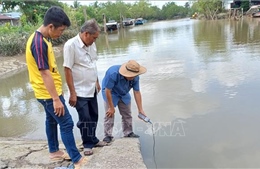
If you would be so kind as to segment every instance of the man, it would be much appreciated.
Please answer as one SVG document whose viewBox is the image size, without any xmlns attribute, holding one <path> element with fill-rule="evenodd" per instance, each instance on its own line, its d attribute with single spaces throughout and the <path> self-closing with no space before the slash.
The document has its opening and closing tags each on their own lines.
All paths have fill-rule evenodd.
<svg viewBox="0 0 260 169">
<path fill-rule="evenodd" d="M 49 42 L 49 38 L 55 39 L 61 36 L 64 30 L 71 25 L 69 18 L 61 8 L 55 6 L 48 9 L 44 17 L 44 23 L 28 38 L 26 49 L 26 59 L 29 75 L 29 79 L 37 99 L 44 107 L 46 114 L 46 132 L 51 160 L 58 160 L 71 159 L 74 164 L 74 168 L 79 168 L 86 163 L 86 158 L 81 156 L 76 146 L 73 134 L 73 123 L 72 118 L 66 106 L 62 93 L 62 84 L 61 77 L 57 68 L 56 62 L 51 42 Z M 59 150 L 57 124 L 59 124 L 61 137 L 68 153 Z"/>
<path fill-rule="evenodd" d="M 98 79 L 97 66 L 96 68 L 97 55 L 95 41 L 99 35 L 100 29 L 97 23 L 94 19 L 92 19 L 85 22 L 81 28 L 80 33 L 76 36 L 66 42 L 64 46 L 64 66 L 66 81 L 69 88 L 70 93 L 69 102 L 70 106 L 75 107 L 78 113 L 79 119 L 77 126 L 80 130 L 81 136 L 83 142 L 84 150 L 84 155 L 92 155 L 93 153 L 92 148 L 97 146 L 100 147 L 107 145 L 105 142 L 99 140 L 96 136 L 96 130 L 98 119 L 98 113 L 97 94 L 100 90 L 100 87 Z"/>
<path fill-rule="evenodd" d="M 129 60 L 128 62 L 121 65 L 115 65 L 111 67 L 107 70 L 104 78 L 102 82 L 102 93 L 104 101 L 106 113 L 104 120 L 104 130 L 105 138 L 102 140 L 110 144 L 113 138 L 112 134 L 114 123 L 114 119 L 115 107 L 118 106 L 119 112 L 122 117 L 122 124 L 123 132 L 125 137 L 129 137 L 138 138 L 139 136 L 133 133 L 132 123 L 131 108 L 131 97 L 129 92 L 133 87 L 133 92 L 135 100 L 138 110 L 141 114 L 145 115 L 142 105 L 142 100 L 141 93 L 139 87 L 139 75 L 146 72 L 146 68 L 140 65 L 134 60 Z"/>
</svg>

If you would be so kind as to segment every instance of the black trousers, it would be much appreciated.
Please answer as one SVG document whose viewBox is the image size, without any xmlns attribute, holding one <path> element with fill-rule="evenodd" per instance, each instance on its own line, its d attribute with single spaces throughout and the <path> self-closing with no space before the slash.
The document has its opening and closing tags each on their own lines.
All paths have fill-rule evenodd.
<svg viewBox="0 0 260 169">
<path fill-rule="evenodd" d="M 96 136 L 96 131 L 98 119 L 98 106 L 96 93 L 95 93 L 93 98 L 89 98 L 77 97 L 76 109 L 78 113 L 79 121 L 77 122 L 77 126 L 80 130 L 81 136 L 83 143 L 84 148 L 93 148 L 99 141 L 99 140 Z"/>
</svg>

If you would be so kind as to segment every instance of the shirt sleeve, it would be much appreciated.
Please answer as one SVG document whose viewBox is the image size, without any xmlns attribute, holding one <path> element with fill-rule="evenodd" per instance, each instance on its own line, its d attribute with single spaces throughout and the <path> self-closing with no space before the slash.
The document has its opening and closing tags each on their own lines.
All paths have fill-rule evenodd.
<svg viewBox="0 0 260 169">
<path fill-rule="evenodd" d="M 35 60 L 39 70 L 44 70 L 49 69 L 48 58 L 48 47 L 46 43 L 43 39 L 43 38 L 39 33 L 35 33 L 35 36 L 32 42 L 32 44 L 31 48 L 32 54 Z"/>
<path fill-rule="evenodd" d="M 74 54 L 75 56 L 74 52 L 75 54 L 74 50 L 75 50 L 72 46 L 72 44 L 66 43 L 65 44 L 63 50 L 64 61 L 63 64 L 64 67 L 68 67 L 68 68 L 72 69 L 73 66 L 75 62 L 75 58 Z"/>
<path fill-rule="evenodd" d="M 134 78 L 133 83 L 133 90 L 135 91 L 139 91 L 140 90 L 139 85 L 139 76 L 138 76 Z"/>
</svg>

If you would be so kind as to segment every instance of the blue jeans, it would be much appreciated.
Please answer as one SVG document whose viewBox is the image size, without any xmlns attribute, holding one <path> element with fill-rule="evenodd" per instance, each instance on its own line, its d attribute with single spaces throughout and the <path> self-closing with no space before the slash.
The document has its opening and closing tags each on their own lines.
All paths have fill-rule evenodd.
<svg viewBox="0 0 260 169">
<path fill-rule="evenodd" d="M 79 119 L 77 126 L 80 130 L 81 136 L 83 143 L 84 148 L 93 148 L 99 141 L 99 140 L 96 136 L 96 131 L 98 119 L 98 105 L 97 100 L 96 93 L 95 93 L 93 98 L 89 98 L 77 97 L 77 99 L 76 108 L 78 113 Z"/>
<path fill-rule="evenodd" d="M 64 106 L 65 112 L 64 116 L 60 116 L 60 117 L 56 116 L 54 112 L 53 101 L 52 99 L 37 99 L 43 106 L 45 110 L 46 114 L 46 119 L 45 123 L 46 127 L 46 132 L 48 143 L 49 148 L 49 152 L 51 153 L 59 151 L 58 133 L 57 124 L 59 124 L 60 128 L 60 130 L 61 138 L 69 155 L 71 159 L 74 163 L 78 162 L 81 158 L 82 157 L 79 152 L 76 146 L 74 137 L 73 132 L 73 121 L 71 116 L 65 104 L 65 101 L 63 95 L 59 96 L 59 97 Z"/>
</svg>

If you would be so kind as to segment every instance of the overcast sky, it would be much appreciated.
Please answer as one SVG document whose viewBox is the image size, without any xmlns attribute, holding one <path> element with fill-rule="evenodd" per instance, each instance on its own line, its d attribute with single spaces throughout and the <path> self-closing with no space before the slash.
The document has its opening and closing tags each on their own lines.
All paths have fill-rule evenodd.
<svg viewBox="0 0 260 169">
<path fill-rule="evenodd" d="M 161 0 L 162 1 L 158 0 L 157 1 L 155 0 L 150 0 L 149 2 L 153 5 L 155 5 L 159 7 L 160 8 L 165 4 L 168 2 L 174 2 L 177 4 L 175 5 L 183 6 L 186 4 L 184 3 L 191 1 L 189 0 L 173 0 L 175 1 Z M 85 1 L 81 0 L 83 1 L 78 0 L 79 3 L 80 1 L 80 4 L 84 5 L 88 5 L 95 2 L 97 1 L 93 1 L 89 0 Z M 72 5 L 74 1 L 72 0 L 59 0 L 62 2 L 67 3 L 71 5 Z M 132 3 L 136 2 L 139 0 L 123 0 L 125 3 L 129 3 L 127 2 Z M 98 2 L 108 2 L 108 0 L 98 0 Z"/>
<path fill-rule="evenodd" d="M 149 2 L 153 5 L 155 5 L 159 7 L 159 8 L 163 8 L 161 7 L 168 2 L 175 2 L 176 4 L 176 5 L 180 6 L 184 6 L 186 2 L 193 2 L 197 0 L 171 0 L 173 1 L 165 0 L 150 0 Z M 93 3 L 97 1 L 86 0 L 85 1 L 83 0 L 79 0 L 77 1 L 81 3 L 79 4 L 86 5 L 91 5 L 89 4 Z M 230 8 L 230 3 L 234 0 L 221 0 L 225 2 L 225 8 L 228 9 Z M 74 1 L 72 0 L 59 0 L 61 1 L 69 4 L 72 5 Z M 128 3 L 128 2 L 131 3 L 137 2 L 139 0 L 123 0 L 123 2 Z M 108 2 L 108 0 L 98 0 L 98 2 Z M 114 1 L 110 0 L 113 2 L 116 2 Z"/>
</svg>

